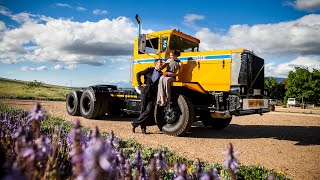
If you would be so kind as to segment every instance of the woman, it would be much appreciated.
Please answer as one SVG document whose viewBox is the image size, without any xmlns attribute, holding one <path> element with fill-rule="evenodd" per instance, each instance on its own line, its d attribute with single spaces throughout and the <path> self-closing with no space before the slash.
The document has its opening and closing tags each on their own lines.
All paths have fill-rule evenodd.
<svg viewBox="0 0 320 180">
<path fill-rule="evenodd" d="M 180 55 L 180 51 L 176 50 L 172 50 L 170 53 L 170 59 L 167 60 L 161 68 L 161 69 L 167 68 L 165 72 L 160 78 L 158 86 L 157 100 L 157 104 L 160 106 L 165 106 L 168 101 L 170 101 L 171 97 L 171 82 L 176 81 L 176 77 L 180 71 L 182 64 L 180 60 L 178 60 L 178 58 Z"/>
</svg>

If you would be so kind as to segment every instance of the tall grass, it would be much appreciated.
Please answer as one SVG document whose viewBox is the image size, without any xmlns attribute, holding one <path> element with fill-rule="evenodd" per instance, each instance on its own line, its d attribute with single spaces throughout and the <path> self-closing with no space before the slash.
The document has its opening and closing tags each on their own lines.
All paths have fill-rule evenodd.
<svg viewBox="0 0 320 180">
<path fill-rule="evenodd" d="M 44 84 L 40 82 L 34 81 L 30 82 L 24 81 L 11 80 L 2 78 L 0 78 L 0 98 L 17 99 L 26 99 L 47 100 L 64 101 L 67 93 L 72 89 L 70 88 L 60 86 L 56 86 Z"/>
</svg>

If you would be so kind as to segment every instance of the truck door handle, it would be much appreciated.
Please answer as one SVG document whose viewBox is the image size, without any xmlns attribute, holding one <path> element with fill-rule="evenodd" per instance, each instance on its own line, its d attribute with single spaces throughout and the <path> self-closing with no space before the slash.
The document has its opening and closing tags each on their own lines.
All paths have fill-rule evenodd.
<svg viewBox="0 0 320 180">
<path fill-rule="evenodd" d="M 225 67 L 225 60 L 223 60 L 222 65 L 223 70 Z"/>
<path fill-rule="evenodd" d="M 200 61 L 197 62 L 198 68 L 199 71 L 200 69 Z"/>
</svg>

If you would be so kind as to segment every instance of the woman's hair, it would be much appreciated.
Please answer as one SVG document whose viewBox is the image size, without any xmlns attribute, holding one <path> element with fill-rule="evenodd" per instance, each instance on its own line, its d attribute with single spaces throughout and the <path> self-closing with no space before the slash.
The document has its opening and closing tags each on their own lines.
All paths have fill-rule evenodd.
<svg viewBox="0 0 320 180">
<path fill-rule="evenodd" d="M 173 55 L 180 56 L 180 51 L 178 50 L 171 50 L 171 52 Z"/>
</svg>

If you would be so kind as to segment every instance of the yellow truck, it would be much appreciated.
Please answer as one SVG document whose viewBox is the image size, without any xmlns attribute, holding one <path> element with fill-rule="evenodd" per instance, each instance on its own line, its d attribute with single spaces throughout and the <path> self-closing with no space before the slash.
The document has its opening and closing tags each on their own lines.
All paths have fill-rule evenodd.
<svg viewBox="0 0 320 180">
<path fill-rule="evenodd" d="M 199 49 L 200 40 L 184 33 L 178 30 L 169 30 L 154 32 L 147 34 L 140 34 L 141 27 L 140 20 L 136 17 L 139 24 L 139 35 L 134 43 L 134 47 L 132 77 L 132 85 L 136 89 L 119 89 L 115 86 L 105 85 L 92 86 L 82 92 L 80 91 L 71 91 L 67 96 L 67 110 L 70 115 L 81 115 L 87 118 L 96 118 L 102 115 L 115 113 L 136 114 L 140 113 L 139 89 L 136 77 L 136 73 L 149 67 L 153 66 L 154 60 L 160 58 L 164 61 L 168 59 L 171 50 L 180 50 L 181 54 L 179 58 L 183 65 L 176 82 L 171 83 L 172 99 L 172 104 L 164 107 L 155 106 L 155 121 L 162 129 L 163 133 L 175 136 L 180 136 L 186 134 L 190 129 L 193 122 L 200 121 L 207 127 L 215 129 L 223 129 L 229 125 L 233 116 L 237 116 L 253 114 L 261 114 L 269 111 L 269 103 L 266 92 L 264 88 L 264 60 L 251 51 L 244 49 L 201 51 Z"/>
</svg>

